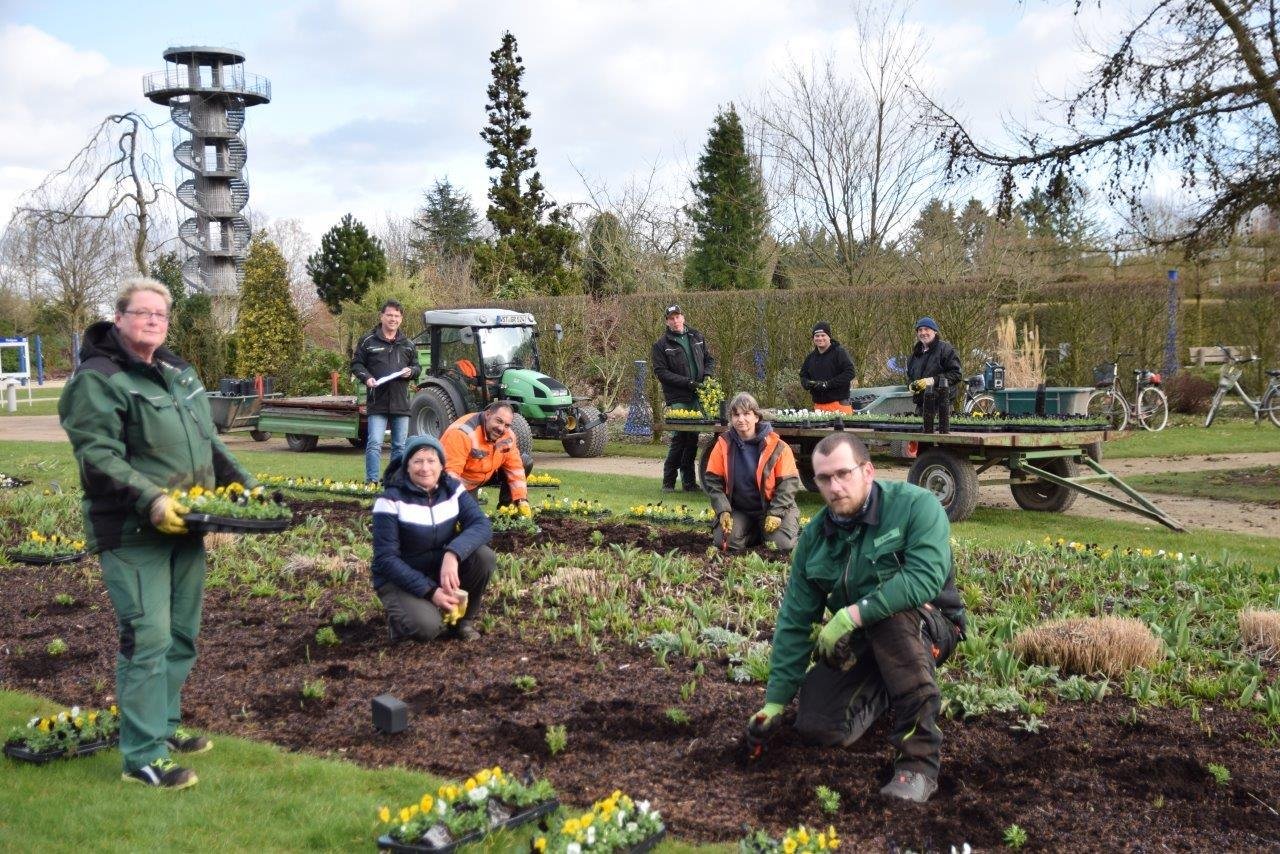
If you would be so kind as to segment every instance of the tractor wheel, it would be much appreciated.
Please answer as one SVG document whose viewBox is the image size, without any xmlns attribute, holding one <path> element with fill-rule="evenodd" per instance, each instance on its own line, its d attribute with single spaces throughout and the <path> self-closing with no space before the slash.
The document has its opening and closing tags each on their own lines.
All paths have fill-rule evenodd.
<svg viewBox="0 0 1280 854">
<path fill-rule="evenodd" d="M 969 517 L 976 506 L 978 495 L 978 484 L 976 470 L 968 459 L 940 448 L 935 447 L 921 452 L 909 471 L 907 481 L 934 492 L 951 522 L 959 522 Z"/>
<path fill-rule="evenodd" d="M 255 430 L 250 431 L 251 438 L 257 442 L 264 442 L 270 440 L 272 436 L 272 433 L 268 431 Z"/>
<path fill-rule="evenodd" d="M 429 435 L 439 438 L 448 427 L 458 416 L 449 397 L 442 389 L 432 386 L 428 386 L 417 393 L 412 401 L 410 411 L 410 435 Z"/>
<path fill-rule="evenodd" d="M 1010 489 L 1015 502 L 1023 509 L 1044 512 L 1063 512 L 1074 504 L 1079 494 L 1076 490 L 1041 480 L 1029 483 L 1011 484 Z M 1054 457 L 1042 461 L 1038 464 L 1047 471 L 1064 478 L 1071 478 L 1077 476 L 1077 465 L 1074 459 L 1066 457 Z"/>
<path fill-rule="evenodd" d="M 289 433 L 286 436 L 286 441 L 290 450 L 301 452 L 308 452 L 314 450 L 318 442 L 318 437 L 314 436 Z"/>
<path fill-rule="evenodd" d="M 510 429 L 516 440 L 518 450 L 527 475 L 532 469 L 534 464 L 533 457 L 533 439 L 531 427 L 523 415 L 515 411 Z"/>
<path fill-rule="evenodd" d="M 585 421 L 599 421 L 585 435 L 562 440 L 562 444 L 567 454 L 572 457 L 579 458 L 599 457 L 604 455 L 608 434 L 606 422 L 600 418 L 599 410 L 594 407 L 584 406 L 580 408 L 581 417 Z"/>
</svg>

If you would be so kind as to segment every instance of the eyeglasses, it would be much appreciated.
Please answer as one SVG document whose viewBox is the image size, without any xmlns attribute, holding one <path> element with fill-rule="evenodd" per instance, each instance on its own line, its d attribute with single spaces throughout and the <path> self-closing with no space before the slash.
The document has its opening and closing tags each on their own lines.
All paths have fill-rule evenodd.
<svg viewBox="0 0 1280 854">
<path fill-rule="evenodd" d="M 158 312 L 146 310 L 134 309 L 127 309 L 121 313 L 131 315 L 139 319 L 146 321 L 155 319 L 161 322 L 168 322 L 170 315 L 166 312 Z"/>
<path fill-rule="evenodd" d="M 840 469 L 832 473 L 815 474 L 815 482 L 821 487 L 829 486 L 833 482 L 844 482 L 850 479 L 854 473 L 861 470 L 865 464 L 859 464 L 857 467 Z"/>
</svg>

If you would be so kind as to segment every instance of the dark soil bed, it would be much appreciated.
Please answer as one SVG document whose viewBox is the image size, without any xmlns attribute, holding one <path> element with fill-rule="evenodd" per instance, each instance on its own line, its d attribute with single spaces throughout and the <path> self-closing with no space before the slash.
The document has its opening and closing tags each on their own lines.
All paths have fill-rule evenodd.
<svg viewBox="0 0 1280 854">
<path fill-rule="evenodd" d="M 778 830 L 800 823 L 837 825 L 851 850 L 948 850 L 952 844 L 998 849 L 1005 827 L 1018 823 L 1033 850 L 1276 850 L 1280 845 L 1280 764 L 1263 728 L 1250 715 L 1203 706 L 1198 723 L 1184 710 L 1138 707 L 1117 698 L 1097 704 L 1058 703 L 1048 708 L 1038 735 L 1015 730 L 1010 715 L 944 722 L 944 762 L 939 792 L 926 807 L 882 801 L 877 792 L 891 771 L 884 721 L 850 750 L 804 748 L 789 729 L 753 764 L 745 763 L 740 738 L 746 718 L 764 701 L 761 686 L 729 684 L 720 665 L 697 677 L 690 662 L 673 656 L 668 670 L 658 666 L 652 654 L 604 640 L 598 658 L 579 647 L 502 626 L 472 645 L 446 639 L 433 646 L 388 645 L 381 615 L 338 627 L 339 646 L 317 647 L 314 633 L 328 621 L 326 610 L 266 597 L 248 600 L 219 587 L 207 592 L 200 655 L 183 702 L 189 724 L 375 766 L 404 764 L 455 778 L 494 764 L 548 775 L 568 803 L 586 804 L 616 788 L 655 801 L 677 838 L 724 841 L 739 838 L 743 824 Z M 34 692 L 66 704 L 105 706 L 113 689 L 115 642 L 110 601 L 85 563 L 65 569 L 18 567 L 5 570 L 0 609 L 0 677 L 5 688 Z M 666 532 L 650 543 L 645 525 L 604 525 L 605 535 L 656 550 L 705 551 L 705 532 Z M 383 738 L 372 729 L 369 700 L 382 692 L 401 697 L 411 708 L 408 732 Z M 590 525 L 558 519 L 536 539 L 563 547 L 590 540 Z M 813 791 L 822 784 L 841 793 L 837 815 L 820 813 Z M 567 749 L 549 757 L 544 732 L 553 723 L 566 727 Z M 327 685 L 323 700 L 302 700 L 302 682 L 320 679 Z M 1231 781 L 1219 786 L 1206 768 L 1211 762 L 1230 769 Z M 68 653 L 50 658 L 44 649 L 55 636 L 67 641 Z M 525 694 L 513 685 L 517 676 L 534 676 L 537 687 Z M 52 606 L 55 594 L 74 595 L 76 607 Z M 665 712 L 682 708 L 689 723 L 674 724 Z M 691 701 L 681 700 L 681 684 L 698 683 Z M 324 503 L 331 520 L 343 502 Z"/>
</svg>

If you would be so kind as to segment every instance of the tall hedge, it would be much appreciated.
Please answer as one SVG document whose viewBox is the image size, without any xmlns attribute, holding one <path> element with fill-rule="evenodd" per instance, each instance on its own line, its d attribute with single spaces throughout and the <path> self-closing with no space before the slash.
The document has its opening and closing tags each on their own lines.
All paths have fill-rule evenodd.
<svg viewBox="0 0 1280 854">
<path fill-rule="evenodd" d="M 300 318 L 290 296 L 287 265 L 278 247 L 262 234 L 253 239 L 247 259 L 236 328 L 236 372 L 243 377 L 260 374 L 275 376 L 279 385 L 287 388 L 290 372 L 302 353 L 303 339 Z"/>
</svg>

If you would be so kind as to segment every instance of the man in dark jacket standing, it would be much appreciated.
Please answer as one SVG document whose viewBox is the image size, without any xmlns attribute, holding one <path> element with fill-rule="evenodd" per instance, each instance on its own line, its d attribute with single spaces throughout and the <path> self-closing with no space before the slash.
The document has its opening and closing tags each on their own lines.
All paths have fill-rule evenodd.
<svg viewBox="0 0 1280 854">
<path fill-rule="evenodd" d="M 400 303 L 389 299 L 381 308 L 379 325 L 359 340 L 355 348 L 350 370 L 367 388 L 367 436 L 365 454 L 365 475 L 367 483 L 380 480 L 380 454 L 385 431 L 391 427 L 391 463 L 401 459 L 408 433 L 410 408 L 409 391 L 410 382 L 418 377 L 420 370 L 415 344 L 399 330 L 404 315 Z"/>
<path fill-rule="evenodd" d="M 907 364 L 907 376 L 917 413 L 921 412 L 925 391 L 932 389 L 939 378 L 945 378 L 952 390 L 958 389 L 962 371 L 960 360 L 951 344 L 941 339 L 938 324 L 930 317 L 921 317 L 915 325 L 917 340 Z"/>
<path fill-rule="evenodd" d="M 651 357 L 654 373 L 662 387 L 664 400 L 667 405 L 699 410 L 697 386 L 714 373 L 715 361 L 701 332 L 685 325 L 685 318 L 679 305 L 669 305 L 665 313 L 667 330 L 652 346 Z M 664 464 L 662 485 L 663 491 L 674 491 L 677 473 L 681 475 L 685 492 L 699 492 L 695 470 L 698 442 L 697 432 L 673 431 L 669 451 Z"/>
<path fill-rule="evenodd" d="M 850 434 L 837 432 L 821 440 L 812 456 L 815 478 L 826 505 L 806 527 L 792 555 L 792 565 L 775 629 L 765 706 L 748 721 L 747 743 L 754 751 L 781 723 L 785 706 L 800 693 L 795 725 L 805 742 L 825 746 L 852 746 L 887 709 L 894 714 L 889 739 L 895 753 L 893 778 L 880 790 L 884 796 L 924 803 L 936 791 L 942 736 L 937 723 L 941 699 L 934 672 L 963 636 L 964 609 L 954 581 L 948 518 L 931 492 L 901 481 L 877 481 L 864 443 Z M 816 639 L 817 663 L 807 667 L 815 647 L 810 628 L 831 613 Z"/>
<path fill-rule="evenodd" d="M 800 370 L 802 386 L 811 392 L 815 410 L 852 414 L 852 408 L 848 402 L 851 392 L 851 384 L 856 375 L 854 363 L 841 344 L 832 337 L 830 324 L 825 321 L 820 321 L 813 326 L 812 335 L 814 348 L 806 357 Z"/>
</svg>

